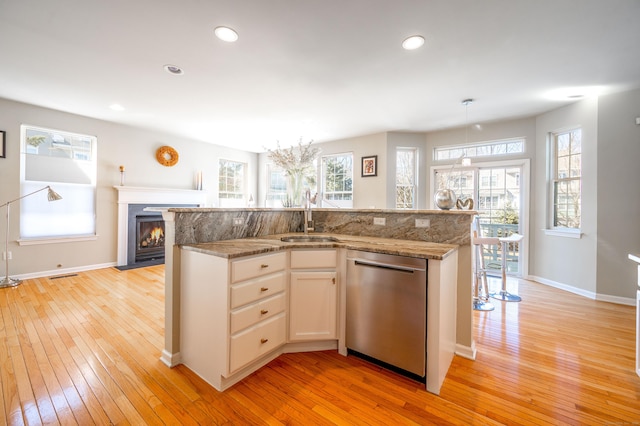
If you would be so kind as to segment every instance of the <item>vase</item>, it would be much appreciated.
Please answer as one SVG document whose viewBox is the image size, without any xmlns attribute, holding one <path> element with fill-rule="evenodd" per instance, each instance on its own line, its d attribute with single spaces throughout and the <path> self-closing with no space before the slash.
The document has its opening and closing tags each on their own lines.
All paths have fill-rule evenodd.
<svg viewBox="0 0 640 426">
<path fill-rule="evenodd" d="M 287 197 L 283 204 L 284 207 L 297 207 L 302 206 L 302 202 L 304 183 L 304 177 L 303 173 L 289 172 L 287 175 Z"/>
<path fill-rule="evenodd" d="M 445 210 L 449 210 L 455 207 L 456 205 L 457 198 L 454 191 L 450 189 L 440 189 L 435 192 L 434 197 L 434 202 L 436 206 L 440 209 Z"/>
</svg>

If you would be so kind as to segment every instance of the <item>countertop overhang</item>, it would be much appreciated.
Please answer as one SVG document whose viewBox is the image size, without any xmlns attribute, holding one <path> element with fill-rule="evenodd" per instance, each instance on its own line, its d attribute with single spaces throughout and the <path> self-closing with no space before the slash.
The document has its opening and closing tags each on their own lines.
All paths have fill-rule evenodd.
<svg viewBox="0 0 640 426">
<path fill-rule="evenodd" d="M 434 260 L 442 260 L 458 249 L 457 245 L 399 239 L 320 233 L 310 233 L 311 236 L 334 238 L 338 241 L 322 242 L 285 242 L 280 239 L 284 237 L 306 235 L 302 233 L 288 233 L 260 237 L 236 239 L 196 244 L 188 244 L 180 247 L 184 249 L 224 258 L 233 258 L 279 251 L 294 248 L 344 248 L 354 250 L 360 250 L 385 254 L 422 258 Z"/>
</svg>

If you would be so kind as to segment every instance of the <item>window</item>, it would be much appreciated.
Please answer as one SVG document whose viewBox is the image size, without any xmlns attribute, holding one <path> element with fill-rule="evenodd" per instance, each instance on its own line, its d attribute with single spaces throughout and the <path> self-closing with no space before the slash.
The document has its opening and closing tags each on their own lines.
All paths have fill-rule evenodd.
<svg viewBox="0 0 640 426">
<path fill-rule="evenodd" d="M 417 173 L 416 164 L 417 150 L 414 148 L 396 148 L 396 208 L 401 209 L 415 209 L 417 201 L 416 198 L 416 177 Z"/>
<path fill-rule="evenodd" d="M 524 153 L 525 140 L 522 138 L 497 141 L 484 142 L 469 144 L 434 148 L 434 161 L 451 160 L 456 160 L 464 156 L 470 158 L 474 158 L 492 156 L 500 156 Z"/>
<path fill-rule="evenodd" d="M 24 125 L 21 128 L 21 143 L 23 160 L 21 170 L 21 195 L 25 195 L 49 185 L 64 198 L 59 201 L 50 204 L 45 197 L 36 195 L 21 200 L 20 217 L 20 234 L 22 239 L 47 239 L 62 237 L 95 236 L 96 230 L 96 188 L 97 162 L 96 151 L 97 137 Z"/>
<path fill-rule="evenodd" d="M 267 182 L 266 207 L 281 207 L 284 199 L 285 201 L 287 194 L 287 182 L 285 172 L 280 168 L 270 163 L 267 167 Z"/>
<path fill-rule="evenodd" d="M 552 147 L 551 151 L 552 177 L 551 187 L 553 228 L 579 229 L 581 225 L 581 129 L 576 129 L 568 131 L 551 134 Z"/>
<path fill-rule="evenodd" d="M 353 190 L 352 186 L 353 180 L 353 154 L 337 154 L 322 157 L 322 193 L 323 205 L 338 207 L 353 207 Z"/>
<path fill-rule="evenodd" d="M 219 197 L 221 206 L 240 206 L 244 200 L 245 188 L 245 176 L 246 164 L 244 163 L 221 159 L 219 161 Z"/>
</svg>

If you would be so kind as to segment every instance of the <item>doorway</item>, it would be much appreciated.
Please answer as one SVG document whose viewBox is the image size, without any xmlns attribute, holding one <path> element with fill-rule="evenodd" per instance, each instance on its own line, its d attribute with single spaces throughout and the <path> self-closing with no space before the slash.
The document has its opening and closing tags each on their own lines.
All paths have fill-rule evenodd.
<svg viewBox="0 0 640 426">
<path fill-rule="evenodd" d="M 454 190 L 458 199 L 464 201 L 468 199 L 473 200 L 475 210 L 479 213 L 482 235 L 489 237 L 507 237 L 515 233 L 526 235 L 527 226 L 528 196 L 527 186 L 523 184 L 529 180 L 529 159 L 510 161 L 477 163 L 465 167 L 458 164 L 454 166 L 434 167 L 432 175 L 434 179 L 433 191 L 446 188 Z M 526 245 L 524 241 L 519 244 L 509 245 L 506 255 L 508 274 L 520 277 L 525 276 L 528 268 L 525 262 Z M 484 251 L 485 265 L 496 273 L 500 276 L 502 255 L 500 246 L 493 246 Z"/>
</svg>

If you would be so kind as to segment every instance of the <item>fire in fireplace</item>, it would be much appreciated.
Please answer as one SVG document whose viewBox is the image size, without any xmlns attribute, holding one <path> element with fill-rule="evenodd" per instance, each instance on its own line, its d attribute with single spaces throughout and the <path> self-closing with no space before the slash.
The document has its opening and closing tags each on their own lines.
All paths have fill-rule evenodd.
<svg viewBox="0 0 640 426">
<path fill-rule="evenodd" d="M 135 262 L 147 260 L 159 259 L 164 257 L 164 244 L 165 240 L 164 231 L 164 222 L 161 215 L 155 216 L 142 215 L 144 216 L 136 216 L 136 239 Z"/>
</svg>

